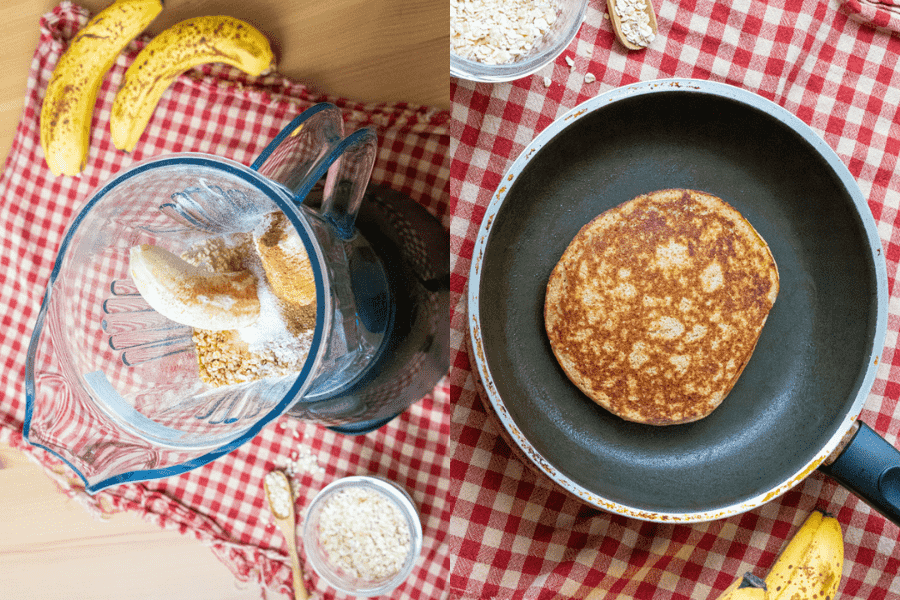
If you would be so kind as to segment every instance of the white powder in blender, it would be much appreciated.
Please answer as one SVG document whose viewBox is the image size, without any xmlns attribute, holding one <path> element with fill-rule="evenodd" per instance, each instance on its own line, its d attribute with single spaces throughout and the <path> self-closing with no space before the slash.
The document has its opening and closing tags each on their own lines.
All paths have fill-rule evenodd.
<svg viewBox="0 0 900 600">
<path fill-rule="evenodd" d="M 260 303 L 260 317 L 253 325 L 236 330 L 240 339 L 247 343 L 248 350 L 253 353 L 259 353 L 269 351 L 275 354 L 279 362 L 302 366 L 310 347 L 313 333 L 312 329 L 292 331 L 283 313 L 285 309 L 266 281 L 265 273 L 259 261 L 250 262 L 249 268 L 258 280 L 257 293 Z"/>
<path fill-rule="evenodd" d="M 198 358 L 199 375 L 202 381 L 216 387 L 254 381 L 262 378 L 289 375 L 301 370 L 309 350 L 315 326 L 315 302 L 305 306 L 293 306 L 281 301 L 271 289 L 251 234 L 245 233 L 210 238 L 196 245 L 181 256 L 187 261 L 220 272 L 250 270 L 257 279 L 257 291 L 261 306 L 261 317 L 254 325 L 237 330 L 217 331 L 194 329 L 193 336 Z"/>
</svg>

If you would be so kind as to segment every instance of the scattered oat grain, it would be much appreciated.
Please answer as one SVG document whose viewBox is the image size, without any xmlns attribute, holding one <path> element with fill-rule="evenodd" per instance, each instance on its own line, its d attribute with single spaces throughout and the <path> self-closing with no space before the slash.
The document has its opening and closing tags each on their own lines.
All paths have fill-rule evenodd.
<svg viewBox="0 0 900 600">
<path fill-rule="evenodd" d="M 290 460 L 285 467 L 285 471 L 289 477 L 293 477 L 305 474 L 320 475 L 325 475 L 325 470 L 319 464 L 316 456 L 310 448 L 302 445 L 290 453 Z"/>
</svg>

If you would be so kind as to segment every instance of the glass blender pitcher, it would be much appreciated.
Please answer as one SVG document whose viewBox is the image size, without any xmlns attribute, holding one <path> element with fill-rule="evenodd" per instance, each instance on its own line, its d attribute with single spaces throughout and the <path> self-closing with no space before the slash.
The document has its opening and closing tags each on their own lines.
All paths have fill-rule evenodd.
<svg viewBox="0 0 900 600">
<path fill-rule="evenodd" d="M 434 368 L 392 366 L 410 345 L 422 348 L 423 342 L 410 333 L 409 300 L 399 287 L 408 283 L 355 226 L 376 155 L 376 134 L 366 127 L 344 136 L 340 109 L 327 103 L 313 106 L 288 124 L 250 167 L 207 154 L 183 153 L 149 159 L 121 172 L 95 192 L 69 227 L 58 254 L 28 352 L 26 368 L 27 407 L 24 428 L 26 440 L 59 456 L 81 476 L 90 494 L 116 483 L 153 479 L 183 473 L 235 449 L 289 409 L 298 418 L 315 421 L 347 433 L 363 433 L 384 424 L 422 396 L 450 366 L 443 353 L 427 353 Z M 303 347 L 308 351 L 291 373 L 232 379 L 225 385 L 212 385 L 200 375 L 198 331 L 155 312 L 140 294 L 129 273 L 129 251 L 147 243 L 181 256 L 208 242 L 252 233 L 268 215 L 281 212 L 303 245 L 315 287 L 315 304 L 310 306 Z M 419 374 L 409 393 L 395 393 L 393 402 L 374 401 L 366 391 L 383 371 Z M 417 310 L 411 312 L 434 318 L 434 307 Z M 223 361 L 225 371 L 245 368 Z M 218 358 L 215 347 L 204 355 Z"/>
</svg>

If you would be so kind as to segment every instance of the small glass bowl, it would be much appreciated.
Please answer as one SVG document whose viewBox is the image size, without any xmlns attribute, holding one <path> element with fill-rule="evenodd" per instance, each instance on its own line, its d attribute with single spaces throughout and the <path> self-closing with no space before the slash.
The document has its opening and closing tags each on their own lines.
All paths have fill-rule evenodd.
<svg viewBox="0 0 900 600">
<path fill-rule="evenodd" d="M 410 574 L 421 551 L 423 539 L 422 527 L 416 507 L 410 495 L 398 485 L 383 478 L 372 476 L 349 476 L 337 480 L 324 487 L 314 498 L 310 504 L 303 523 L 302 538 L 307 559 L 317 574 L 332 587 L 341 592 L 362 597 L 372 597 L 386 594 L 401 584 Z M 362 580 L 329 562 L 328 555 L 319 538 L 319 526 L 322 510 L 328 501 L 339 491 L 361 487 L 378 493 L 399 509 L 408 526 L 410 534 L 410 548 L 401 568 L 395 575 L 387 579 L 375 581 Z"/>
<path fill-rule="evenodd" d="M 569 45 L 575 37 L 582 24 L 589 0 L 557 0 L 560 8 L 560 13 L 548 32 L 535 46 L 529 55 L 515 62 L 495 65 L 468 60 L 450 52 L 450 70 L 451 76 L 478 82 L 502 82 L 515 80 L 529 76 L 557 58 Z"/>
</svg>

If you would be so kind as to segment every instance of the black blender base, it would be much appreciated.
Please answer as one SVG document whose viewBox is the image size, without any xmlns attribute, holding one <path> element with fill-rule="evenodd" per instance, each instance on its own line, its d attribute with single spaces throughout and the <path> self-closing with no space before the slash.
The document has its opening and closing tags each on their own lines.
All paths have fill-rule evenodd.
<svg viewBox="0 0 900 600">
<path fill-rule="evenodd" d="M 286 413 L 296 419 L 318 422 L 336 432 L 349 435 L 361 435 L 378 429 L 427 395 L 450 369 L 449 343 L 450 281 L 449 233 L 435 217 L 408 196 L 386 188 L 371 186 L 364 197 L 356 222 L 359 233 L 367 240 L 383 265 L 394 308 L 379 354 L 361 375 L 345 388 L 328 393 L 327 398 L 310 395 L 296 402 Z"/>
<path fill-rule="evenodd" d="M 346 435 L 363 435 L 369 433 L 378 429 L 385 425 L 401 414 L 402 412 L 390 416 L 386 418 L 335 426 L 327 427 L 332 431 Z"/>
</svg>

